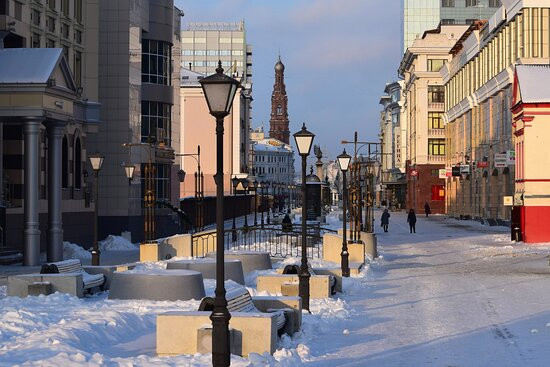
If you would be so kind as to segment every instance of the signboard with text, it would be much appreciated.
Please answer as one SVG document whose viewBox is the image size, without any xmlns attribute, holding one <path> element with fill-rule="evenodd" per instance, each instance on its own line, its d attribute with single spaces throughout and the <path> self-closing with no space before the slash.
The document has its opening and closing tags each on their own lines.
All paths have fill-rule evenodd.
<svg viewBox="0 0 550 367">
<path fill-rule="evenodd" d="M 413 168 L 410 172 L 410 176 L 415 177 L 419 176 L 418 175 L 418 171 L 414 169 Z"/>
<path fill-rule="evenodd" d="M 505 153 L 498 153 L 494 154 L 494 167 L 497 168 L 502 168 L 507 167 L 507 154 Z"/>
<path fill-rule="evenodd" d="M 461 165 L 460 168 L 460 173 L 463 174 L 469 174 L 470 172 L 470 166 L 468 165 Z"/>
<path fill-rule="evenodd" d="M 447 176 L 447 171 L 444 167 L 443 169 L 439 169 L 438 174 L 439 172 L 439 179 L 445 179 Z"/>
<path fill-rule="evenodd" d="M 504 196 L 503 199 L 503 205 L 506 206 L 513 206 L 514 204 L 514 197 L 512 196 Z"/>
<path fill-rule="evenodd" d="M 513 150 L 508 150 L 507 152 L 506 150 L 507 164 L 509 166 L 515 166 L 515 151 Z"/>
<path fill-rule="evenodd" d="M 481 162 L 477 162 L 477 168 L 484 168 L 488 167 L 488 161 L 479 161 Z"/>
</svg>

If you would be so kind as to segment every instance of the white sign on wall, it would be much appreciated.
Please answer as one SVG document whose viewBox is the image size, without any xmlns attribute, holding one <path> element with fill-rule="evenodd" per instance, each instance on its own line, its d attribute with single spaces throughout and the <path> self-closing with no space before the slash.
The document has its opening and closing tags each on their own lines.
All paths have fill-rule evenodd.
<svg viewBox="0 0 550 367">
<path fill-rule="evenodd" d="M 513 150 L 508 150 L 506 151 L 507 161 L 507 165 L 510 166 L 515 166 L 515 159 L 516 159 L 515 155 L 515 151 Z"/>
<path fill-rule="evenodd" d="M 505 153 L 498 153 L 494 154 L 494 167 L 497 168 L 502 168 L 507 167 L 507 160 L 508 162 L 507 154 Z"/>
</svg>

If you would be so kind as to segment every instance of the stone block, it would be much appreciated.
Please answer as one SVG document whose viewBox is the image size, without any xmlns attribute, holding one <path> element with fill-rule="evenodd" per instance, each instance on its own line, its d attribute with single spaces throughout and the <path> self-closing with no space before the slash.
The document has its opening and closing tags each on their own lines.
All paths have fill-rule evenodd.
<svg viewBox="0 0 550 367">
<path fill-rule="evenodd" d="M 340 292 L 341 294 L 343 289 L 342 280 L 342 273 L 341 268 L 314 268 L 313 271 L 316 275 L 326 275 L 333 276 L 335 279 L 335 292 Z M 351 273 L 351 265 L 350 267 L 350 275 Z"/>
<path fill-rule="evenodd" d="M 158 314 L 157 319 L 156 349 L 159 356 L 167 356 L 198 353 L 199 329 L 210 326 L 212 321 L 208 318 L 212 312 L 202 311 L 191 312 L 177 311 Z M 230 327 L 235 330 L 236 335 L 240 335 L 242 340 L 241 355 L 246 357 L 251 353 L 262 354 L 266 352 L 272 354 L 276 351 L 277 342 L 276 315 L 268 313 L 251 313 L 235 312 L 231 314 Z"/>
<path fill-rule="evenodd" d="M 159 261 L 160 257 L 159 246 L 157 243 L 141 243 L 140 246 L 140 262 L 154 262 Z"/>
<path fill-rule="evenodd" d="M 323 260 L 337 263 L 341 263 L 341 256 L 342 246 L 343 240 L 342 235 L 331 233 L 325 233 L 323 236 Z M 364 263 L 365 245 L 361 242 L 359 243 L 348 243 L 349 262 L 359 262 Z"/>
<path fill-rule="evenodd" d="M 258 276 L 257 281 L 257 291 L 266 291 L 272 294 L 282 294 L 282 288 L 283 284 L 287 284 L 285 287 L 285 291 L 288 292 L 292 291 L 292 287 L 287 285 L 291 283 L 299 284 L 298 275 L 294 274 L 276 274 L 272 275 L 266 275 Z M 330 288 L 330 280 L 328 275 L 314 275 L 310 277 L 310 298 L 325 298 L 330 297 L 331 293 Z M 297 291 L 294 293 L 289 293 L 285 296 L 299 296 Z"/>
<path fill-rule="evenodd" d="M 197 353 L 203 354 L 212 353 L 212 325 L 206 325 L 198 329 L 197 334 Z M 232 328 L 229 328 L 230 344 L 230 350 L 231 354 L 242 355 L 242 334 L 238 332 Z"/>
<path fill-rule="evenodd" d="M 29 274 L 9 276 L 8 279 L 8 296 L 25 297 L 29 295 L 29 283 L 46 282 L 50 283 L 50 289 L 51 293 L 59 292 L 68 294 L 79 297 L 83 297 L 83 286 L 82 273 L 66 273 L 62 274 Z"/>
<path fill-rule="evenodd" d="M 160 244 L 160 249 L 159 259 L 164 260 L 169 259 L 173 257 L 187 257 L 198 256 L 193 254 L 192 243 L 192 234 L 179 234 L 164 239 Z"/>
<path fill-rule="evenodd" d="M 378 257 L 377 248 L 377 239 L 375 233 L 360 232 L 360 238 L 365 245 L 365 254 L 369 255 L 371 259 Z"/>
<path fill-rule="evenodd" d="M 47 282 L 33 282 L 28 284 L 28 295 L 30 296 L 47 295 L 51 294 L 51 283 Z"/>
</svg>

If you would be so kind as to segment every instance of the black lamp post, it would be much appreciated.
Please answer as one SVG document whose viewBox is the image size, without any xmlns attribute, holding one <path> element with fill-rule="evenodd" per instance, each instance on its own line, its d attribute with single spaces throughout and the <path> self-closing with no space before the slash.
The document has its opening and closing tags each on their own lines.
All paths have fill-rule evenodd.
<svg viewBox="0 0 550 367">
<path fill-rule="evenodd" d="M 263 182 L 259 184 L 259 186 L 261 190 L 260 194 L 261 198 L 261 205 L 260 203 L 261 211 L 261 227 L 264 228 L 264 209 L 265 211 L 264 204 L 265 206 L 264 195 L 265 188 L 264 186 L 265 182 Z"/>
<path fill-rule="evenodd" d="M 302 299 L 302 307 L 307 310 L 309 310 L 309 281 L 310 275 L 307 262 L 307 254 L 306 250 L 307 246 L 306 239 L 307 231 L 306 233 L 307 218 L 306 213 L 307 209 L 306 182 L 307 156 L 309 155 L 313 141 L 315 135 L 307 130 L 304 122 L 302 129 L 293 135 L 295 140 L 298 151 L 302 159 L 302 246 L 301 263 L 299 277 L 299 295 Z"/>
<path fill-rule="evenodd" d="M 231 316 L 227 308 L 226 292 L 224 285 L 225 274 L 224 263 L 224 214 L 223 201 L 224 197 L 223 170 L 223 135 L 224 131 L 223 120 L 230 112 L 235 94 L 239 85 L 238 81 L 224 74 L 224 70 L 219 61 L 216 73 L 200 80 L 210 113 L 216 120 L 216 149 L 217 153 L 216 162 L 216 183 L 217 187 L 216 194 L 216 239 L 217 243 L 216 250 L 216 286 L 213 312 L 210 317 L 212 321 L 212 361 L 214 367 L 226 367 L 230 365 L 230 345 L 229 322 Z"/>
<path fill-rule="evenodd" d="M 244 191 L 244 194 L 247 195 L 248 193 L 248 187 L 249 181 L 248 183 L 248 178 L 243 178 L 241 181 Z M 245 221 L 244 225 L 245 231 L 248 227 L 248 223 L 247 220 L 248 210 L 245 210 L 245 214 L 244 216 Z"/>
<path fill-rule="evenodd" d="M 257 191 L 259 184 L 259 182 L 255 179 L 252 183 L 254 190 L 254 227 L 257 227 Z"/>
<path fill-rule="evenodd" d="M 349 255 L 347 243 L 346 223 L 347 217 L 347 185 L 346 174 L 351 160 L 351 156 L 346 153 L 345 148 L 343 152 L 337 158 L 340 169 L 343 174 L 343 236 L 341 258 L 341 269 L 343 277 L 350 277 L 349 260 Z"/>
<path fill-rule="evenodd" d="M 233 207 L 233 211 L 232 232 L 232 240 L 234 243 L 237 239 L 236 226 L 236 213 L 235 206 L 236 208 L 236 203 L 234 203 Z M 231 180 L 231 181 L 233 188 L 233 196 L 236 197 L 237 192 L 237 188 L 239 181 L 239 180 L 235 175 Z"/>
<path fill-rule="evenodd" d="M 268 181 L 263 185 L 265 185 L 267 192 L 267 213 L 267 224 L 270 225 L 270 187 L 270 182 Z"/>
<path fill-rule="evenodd" d="M 94 172 L 95 193 L 94 214 L 94 234 L 92 254 L 92 265 L 96 266 L 100 266 L 100 251 L 98 245 L 98 203 L 99 199 L 98 192 L 99 185 L 98 184 L 98 176 L 104 160 L 103 156 L 97 153 L 95 153 L 89 157 L 90 163 Z"/>
</svg>

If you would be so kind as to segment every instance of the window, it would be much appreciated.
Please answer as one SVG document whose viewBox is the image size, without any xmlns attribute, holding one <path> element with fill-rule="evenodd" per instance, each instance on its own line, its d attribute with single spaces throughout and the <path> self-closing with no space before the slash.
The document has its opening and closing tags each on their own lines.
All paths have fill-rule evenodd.
<svg viewBox="0 0 550 367">
<path fill-rule="evenodd" d="M 48 38 L 46 41 L 46 47 L 49 48 L 55 48 L 55 40 L 51 39 Z"/>
<path fill-rule="evenodd" d="M 0 15 L 9 15 L 8 12 L 9 7 L 8 6 L 8 0 L 0 0 Z"/>
<path fill-rule="evenodd" d="M 441 7 L 454 7 L 455 5 L 455 1 L 453 0 L 442 0 L 441 3 Z"/>
<path fill-rule="evenodd" d="M 142 82 L 146 83 L 166 85 L 170 85 L 171 79 L 170 61 L 171 57 L 171 48 L 170 44 L 166 42 L 144 39 L 142 42 Z"/>
<path fill-rule="evenodd" d="M 433 176 L 438 177 L 439 175 L 439 170 L 437 169 L 431 169 L 430 173 L 432 177 Z"/>
<path fill-rule="evenodd" d="M 204 37 L 196 37 L 194 40 L 195 43 L 206 43 L 206 38 Z"/>
<path fill-rule="evenodd" d="M 219 39 L 219 43 L 231 43 L 231 38 L 229 37 L 230 38 L 226 37 L 220 37 Z"/>
<path fill-rule="evenodd" d="M 63 50 L 63 54 L 64 54 L 66 60 L 69 61 L 69 47 L 67 46 L 62 46 Z"/>
<path fill-rule="evenodd" d="M 156 199 L 161 200 L 170 200 L 170 164 L 154 163 L 153 166 L 153 172 L 155 193 Z M 141 176 L 141 185 L 142 197 L 145 197 L 145 179 L 146 177 L 145 172 L 147 164 L 143 163 L 140 168 L 142 173 Z"/>
<path fill-rule="evenodd" d="M 34 9 L 33 9 L 31 13 L 31 18 L 32 24 L 37 25 L 35 26 L 40 26 L 41 20 L 41 14 L 38 10 Z"/>
<path fill-rule="evenodd" d="M 81 189 L 82 176 L 82 172 L 81 151 L 81 146 L 80 139 L 76 138 L 75 142 L 74 155 L 74 188 L 77 189 Z"/>
<path fill-rule="evenodd" d="M 67 189 L 68 187 L 69 178 L 68 165 L 68 142 L 66 136 L 64 136 L 62 140 L 62 188 Z"/>
<path fill-rule="evenodd" d="M 480 0 L 466 0 L 466 7 L 474 7 L 478 5 L 479 1 Z"/>
<path fill-rule="evenodd" d="M 233 50 L 232 53 L 233 56 L 242 56 L 243 54 L 243 50 Z"/>
<path fill-rule="evenodd" d="M 75 42 L 78 44 L 82 44 L 82 32 L 79 30 L 75 30 L 74 35 Z"/>
<path fill-rule="evenodd" d="M 233 38 L 232 41 L 232 43 L 243 43 L 244 41 L 244 39 L 242 38 Z"/>
<path fill-rule="evenodd" d="M 441 59 L 428 59 L 428 66 L 427 70 L 433 72 L 437 72 L 445 65 L 446 61 L 447 60 Z"/>
<path fill-rule="evenodd" d="M 34 48 L 40 48 L 40 35 L 37 33 L 32 33 L 31 38 L 31 47 Z"/>
<path fill-rule="evenodd" d="M 229 56 L 231 55 L 231 51 L 229 50 L 220 50 L 219 53 L 220 56 Z"/>
<path fill-rule="evenodd" d="M 428 112 L 428 125 L 429 129 L 443 129 L 444 127 L 442 117 L 442 113 L 440 112 Z"/>
<path fill-rule="evenodd" d="M 52 10 L 55 11 L 56 5 L 56 0 L 46 0 L 47 2 L 48 7 Z"/>
<path fill-rule="evenodd" d="M 207 50 L 207 55 L 210 56 L 218 56 L 218 50 Z"/>
<path fill-rule="evenodd" d="M 445 189 L 444 185 L 432 185 L 431 192 L 431 200 L 434 201 L 441 201 L 445 199 Z"/>
<path fill-rule="evenodd" d="M 46 23 L 46 27 L 48 31 L 53 32 L 51 33 L 55 32 L 55 18 L 51 17 L 47 17 Z"/>
<path fill-rule="evenodd" d="M 65 39 L 69 39 L 69 35 L 70 27 L 68 24 L 62 23 L 61 25 L 62 35 Z"/>
<path fill-rule="evenodd" d="M 282 112 L 282 107 L 283 106 L 279 105 L 277 107 L 277 115 L 282 115 L 283 111 Z"/>
<path fill-rule="evenodd" d="M 206 50 L 195 50 L 194 53 L 195 55 L 200 56 L 205 56 L 206 54 Z"/>
<path fill-rule="evenodd" d="M 16 1 L 14 3 L 14 18 L 20 21 L 22 21 L 22 5 L 20 2 Z"/>
<path fill-rule="evenodd" d="M 82 18 L 83 20 L 82 13 L 82 0 L 75 0 L 74 15 L 75 20 L 80 23 L 82 23 Z"/>
<path fill-rule="evenodd" d="M 445 139 L 443 138 L 441 139 L 428 139 L 428 154 L 431 155 L 445 155 Z"/>
<path fill-rule="evenodd" d="M 63 14 L 65 17 L 69 17 L 69 0 L 61 0 L 61 10 Z"/>
<path fill-rule="evenodd" d="M 453 19 L 441 19 L 441 24 L 444 25 L 453 25 L 455 24 L 455 20 Z"/>
<path fill-rule="evenodd" d="M 445 95 L 443 86 L 428 86 L 428 102 L 431 103 L 444 103 L 444 97 Z"/>
<path fill-rule="evenodd" d="M 182 43 L 194 43 L 194 39 L 191 37 L 183 37 L 182 39 Z"/>
<path fill-rule="evenodd" d="M 171 118 L 171 105 L 162 102 L 142 101 L 141 128 L 141 142 L 148 142 L 150 136 L 152 141 L 158 143 L 163 143 L 170 146 Z"/>
<path fill-rule="evenodd" d="M 192 56 L 193 54 L 193 50 L 182 50 L 182 55 L 187 56 Z"/>
<path fill-rule="evenodd" d="M 79 88 L 82 84 L 82 53 L 78 51 L 74 51 L 74 68 L 75 82 Z"/>
<path fill-rule="evenodd" d="M 466 19 L 465 22 L 466 25 L 469 25 L 475 22 L 477 19 Z"/>
<path fill-rule="evenodd" d="M 501 6 L 501 1 L 499 0 L 489 0 L 489 7 L 496 8 Z"/>
</svg>

